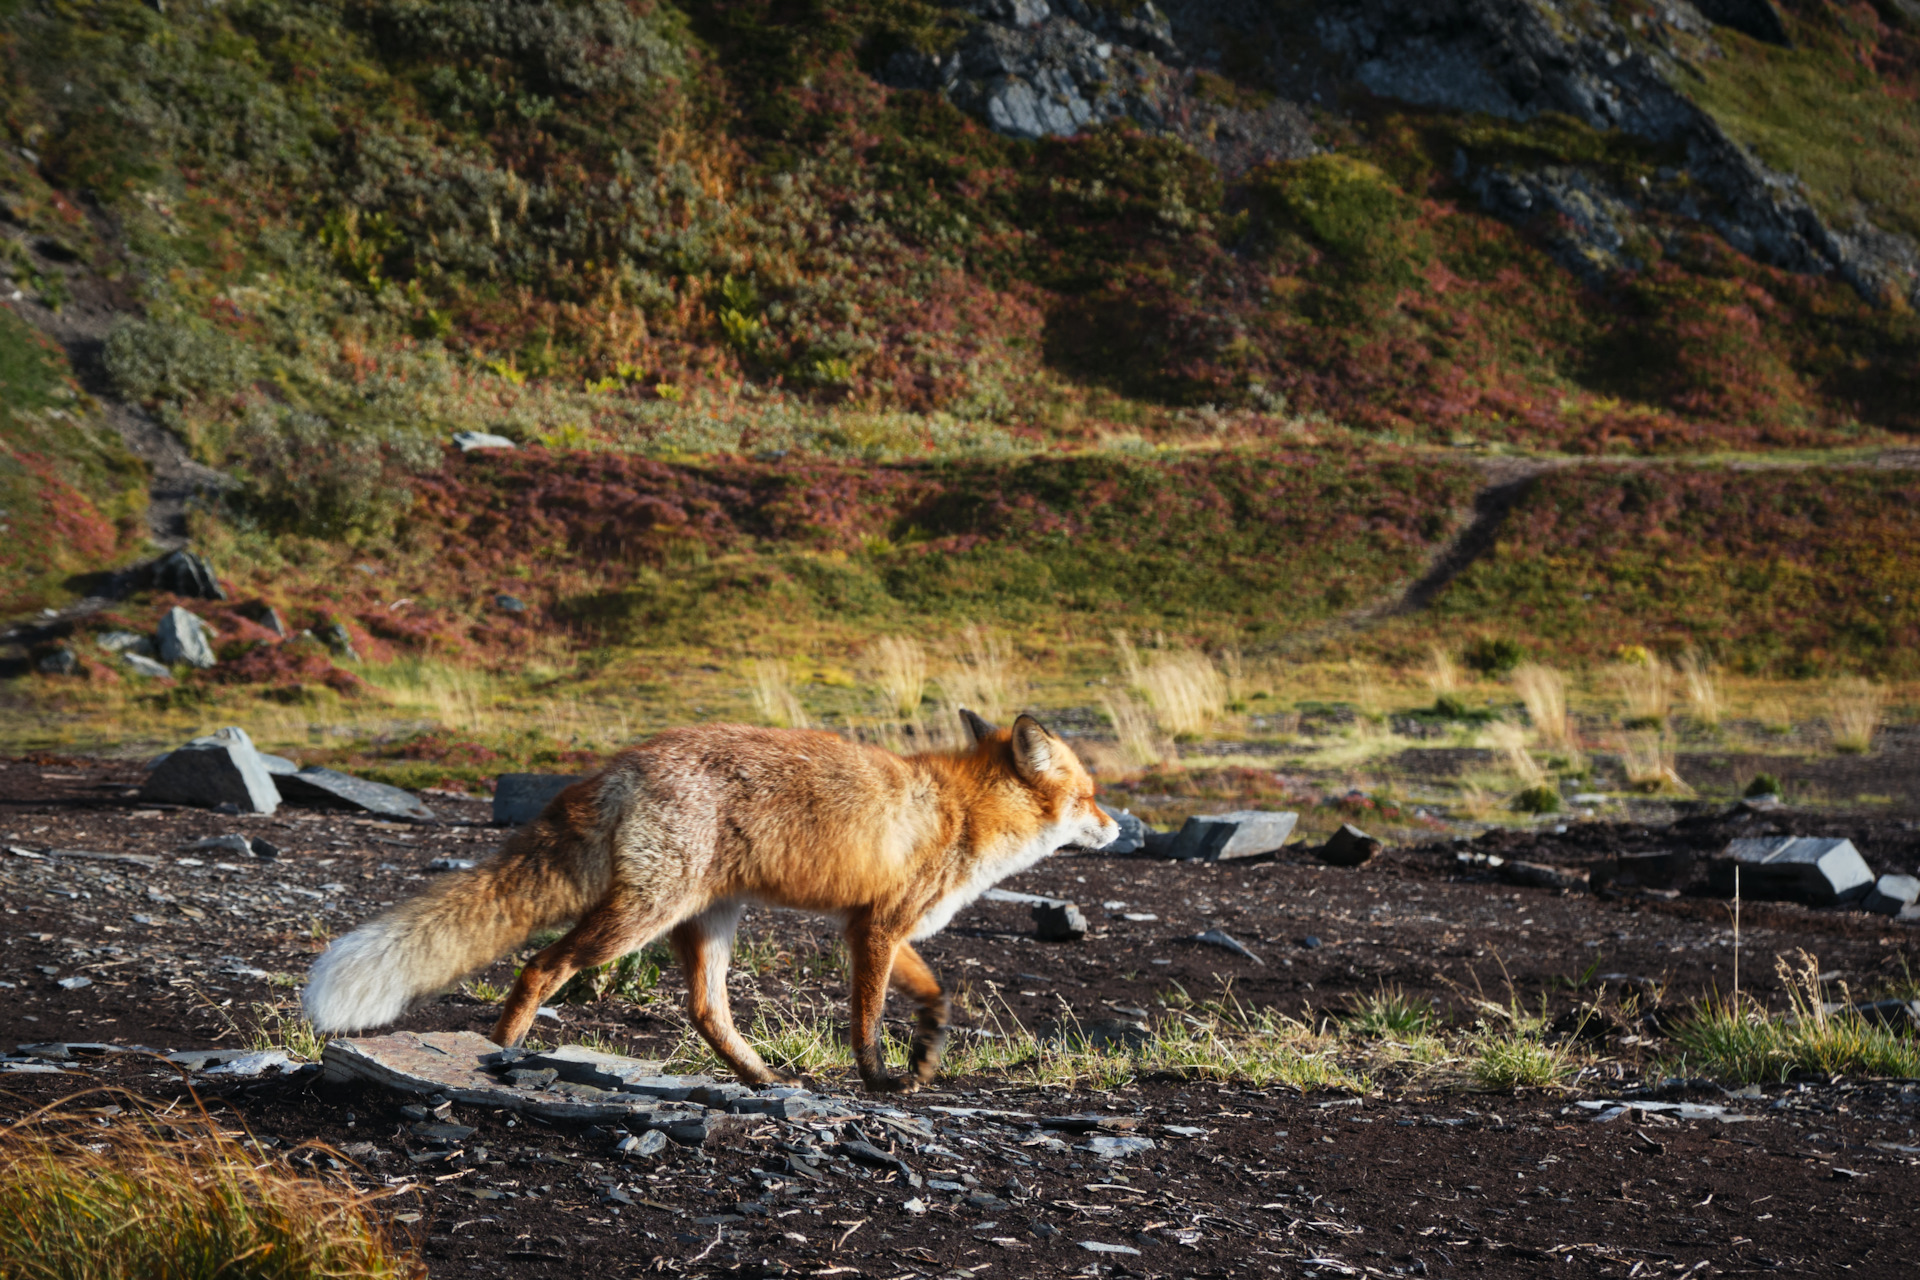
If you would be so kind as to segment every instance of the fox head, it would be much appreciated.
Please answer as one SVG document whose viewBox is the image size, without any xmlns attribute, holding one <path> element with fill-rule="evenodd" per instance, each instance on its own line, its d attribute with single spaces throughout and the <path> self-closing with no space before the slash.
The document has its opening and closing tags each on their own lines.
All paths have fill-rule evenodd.
<svg viewBox="0 0 1920 1280">
<path fill-rule="evenodd" d="M 979 747 L 996 748 L 1003 742 L 1010 753 L 1013 773 L 1039 807 L 1041 818 L 1055 838 L 1054 847 L 1072 845 L 1090 849 L 1103 847 L 1119 837 L 1119 826 L 1096 804 L 1093 780 L 1068 744 L 1051 733 L 1033 716 L 1021 713 L 1009 731 L 998 730 L 970 711 L 961 712 Z"/>
</svg>

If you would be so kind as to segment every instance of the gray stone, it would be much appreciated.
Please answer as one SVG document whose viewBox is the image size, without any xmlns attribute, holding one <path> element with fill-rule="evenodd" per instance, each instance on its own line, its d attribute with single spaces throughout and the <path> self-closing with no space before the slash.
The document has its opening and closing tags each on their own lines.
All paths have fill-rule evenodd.
<svg viewBox="0 0 1920 1280">
<path fill-rule="evenodd" d="M 1298 814 L 1294 812 L 1249 810 L 1190 817 L 1175 837 L 1166 856 L 1176 859 L 1197 859 L 1207 861 L 1233 860 L 1277 852 L 1297 824 Z"/>
<path fill-rule="evenodd" d="M 1210 929 L 1192 936 L 1192 942 L 1215 947 L 1228 951 L 1263 966 L 1264 962 L 1260 957 L 1224 931 L 1219 929 Z"/>
<path fill-rule="evenodd" d="M 227 727 L 204 737 L 197 738 L 165 756 L 148 775 L 139 794 L 144 800 L 215 807 L 224 804 L 235 804 L 242 812 L 273 813 L 282 797 L 246 732 L 238 727 Z"/>
<path fill-rule="evenodd" d="M 843 1103 L 802 1093 L 795 1093 L 780 1097 L 750 1096 L 736 1099 L 728 1105 L 728 1110 L 736 1114 L 765 1116 L 774 1119 L 786 1121 L 834 1117 L 852 1114 L 852 1110 Z"/>
<path fill-rule="evenodd" d="M 1124 809 L 1117 812 L 1100 805 L 1103 812 L 1120 826 L 1120 833 L 1115 840 L 1099 849 L 1099 853 L 1120 856 L 1135 854 L 1144 849 L 1147 830 L 1141 819 Z"/>
<path fill-rule="evenodd" d="M 36 664 L 36 669 L 44 674 L 61 675 L 71 675 L 78 669 L 79 659 L 72 649 L 63 646 L 42 657 Z"/>
<path fill-rule="evenodd" d="M 452 443 L 464 453 L 487 449 L 517 449 L 516 443 L 510 439 L 494 434 L 471 431 L 461 431 L 453 434 Z"/>
<path fill-rule="evenodd" d="M 283 756 L 262 752 L 259 757 L 271 775 L 279 776 L 298 772 L 300 767 L 296 762 Z"/>
<path fill-rule="evenodd" d="M 1315 855 L 1320 861 L 1329 865 L 1344 867 L 1358 867 L 1368 862 L 1378 853 L 1382 846 L 1380 841 L 1351 824 L 1343 824 L 1326 842 L 1315 851 Z"/>
<path fill-rule="evenodd" d="M 518 614 L 527 612 L 528 607 L 524 600 L 511 594 L 499 594 L 494 597 L 494 604 L 496 608 L 503 612 Z"/>
<path fill-rule="evenodd" d="M 274 606 L 262 604 L 255 611 L 255 620 L 264 628 L 280 639 L 286 639 L 291 633 L 279 611 Z"/>
<path fill-rule="evenodd" d="M 1498 876 L 1508 884 L 1557 890 L 1576 890 L 1589 888 L 1591 872 L 1585 868 L 1559 866 L 1510 859 L 1502 863 L 1497 869 Z"/>
<path fill-rule="evenodd" d="M 189 1071 L 199 1071 L 209 1067 L 224 1064 L 246 1056 L 252 1051 L 240 1049 L 216 1049 L 183 1051 L 166 1054 L 166 1061 Z"/>
<path fill-rule="evenodd" d="M 1077 1149 L 1087 1151 L 1097 1158 L 1109 1160 L 1122 1159 L 1155 1149 L 1156 1144 L 1151 1138 L 1134 1135 L 1096 1135 L 1077 1145 Z"/>
<path fill-rule="evenodd" d="M 644 1060 L 598 1051 L 578 1045 L 564 1045 L 554 1049 L 528 1054 L 514 1062 L 515 1067 L 538 1069 L 555 1069 L 560 1079 L 615 1090 L 623 1089 L 630 1080 L 658 1080 L 664 1064 L 656 1060 Z M 703 1077 L 691 1077 L 700 1083 L 712 1083 Z"/>
<path fill-rule="evenodd" d="M 198 1073 L 205 1076 L 253 1077 L 276 1071 L 284 1074 L 298 1069 L 298 1065 L 283 1050 L 268 1050 L 248 1053 L 204 1068 Z"/>
<path fill-rule="evenodd" d="M 638 1135 L 627 1135 L 615 1144 L 615 1151 L 622 1155 L 632 1157 L 644 1157 L 658 1154 L 668 1146 L 669 1140 L 664 1133 L 657 1130 L 648 1130 Z"/>
<path fill-rule="evenodd" d="M 383 816 L 413 821 L 434 821 L 434 813 L 410 793 L 400 788 L 356 777 L 319 766 L 309 766 L 294 773 L 280 776 L 275 781 L 288 803 L 355 809 Z"/>
<path fill-rule="evenodd" d="M 921 1176 L 901 1159 L 878 1148 L 866 1141 L 854 1139 L 841 1142 L 837 1147 L 841 1154 L 858 1163 L 871 1167 L 892 1169 L 914 1189 L 924 1185 Z"/>
<path fill-rule="evenodd" d="M 77 975 L 57 980 L 57 985 L 66 990 L 76 990 L 92 986 L 92 979 Z"/>
<path fill-rule="evenodd" d="M 478 1131 L 475 1127 L 435 1121 L 418 1121 L 409 1126 L 409 1133 L 427 1140 L 449 1144 L 463 1142 Z"/>
<path fill-rule="evenodd" d="M 1880 876 L 1861 902 L 1862 910 L 1896 917 L 1902 909 L 1920 899 L 1920 880 L 1908 875 L 1888 874 Z"/>
<path fill-rule="evenodd" d="M 1714 891 L 1724 896 L 1733 895 L 1737 868 L 1739 893 L 1744 897 L 1795 901 L 1818 906 L 1830 906 L 1859 899 L 1874 885 L 1875 876 L 1850 840 L 1840 838 L 1790 836 L 1732 840 L 1723 857 L 1714 861 L 1709 872 Z"/>
<path fill-rule="evenodd" d="M 211 630 L 203 620 L 182 607 L 176 606 L 167 611 L 156 628 L 155 643 L 160 661 L 167 666 L 186 665 L 206 670 L 217 664 L 211 643 Z"/>
<path fill-rule="evenodd" d="M 353 645 L 350 633 L 342 623 L 335 619 L 324 623 L 314 629 L 314 635 L 332 652 L 348 661 L 359 662 L 359 656 Z"/>
<path fill-rule="evenodd" d="M 102 633 L 95 637 L 95 643 L 103 650 L 110 653 L 137 653 L 151 657 L 154 651 L 151 638 L 132 631 L 114 630 Z"/>
<path fill-rule="evenodd" d="M 1031 910 L 1035 925 L 1035 936 L 1042 941 L 1078 941 L 1084 938 L 1088 929 L 1088 922 L 1078 907 L 1069 902 L 1052 902 L 1033 906 Z"/>
<path fill-rule="evenodd" d="M 225 601 L 228 597 L 205 558 L 181 548 L 174 551 L 154 562 L 151 567 L 152 585 L 156 590 L 187 598 Z"/>
<path fill-rule="evenodd" d="M 1920 1000 L 1901 1000 L 1894 997 L 1880 1000 L 1859 1003 L 1849 1006 L 1851 1012 L 1872 1023 L 1906 1031 L 1920 1030 Z"/>
<path fill-rule="evenodd" d="M 143 1052 L 140 1048 L 101 1042 L 39 1042 L 18 1044 L 15 1049 L 18 1055 L 65 1062 L 95 1059 L 122 1052 Z"/>
<path fill-rule="evenodd" d="M 178 852 L 190 852 L 230 853 L 236 856 L 251 857 L 253 852 L 249 838 L 236 832 L 202 838 L 178 847 Z"/>
<path fill-rule="evenodd" d="M 172 674 L 168 668 L 151 658 L 139 653 L 128 653 L 122 656 L 124 663 L 134 674 L 147 678 L 171 679 Z"/>
<path fill-rule="evenodd" d="M 1078 1041 L 1087 1048 L 1096 1051 L 1142 1052 L 1153 1042 L 1153 1033 L 1147 1024 L 1137 1019 L 1117 1019 L 1102 1020 L 1080 1026 L 1068 1036 L 1069 1040 Z"/>
<path fill-rule="evenodd" d="M 1612 868 L 1603 868 L 1605 882 L 1624 888 L 1676 889 L 1684 887 L 1694 879 L 1699 863 L 1698 855 L 1690 849 L 1621 854 Z"/>
<path fill-rule="evenodd" d="M 430 872 L 443 872 L 471 870 L 478 865 L 477 860 L 449 857 L 437 857 L 429 861 L 425 869 Z"/>
<path fill-rule="evenodd" d="M 554 797 L 574 783 L 582 780 L 582 776 L 524 773 L 500 774 L 496 781 L 492 805 L 492 819 L 495 824 L 519 826 L 535 820 Z"/>
</svg>

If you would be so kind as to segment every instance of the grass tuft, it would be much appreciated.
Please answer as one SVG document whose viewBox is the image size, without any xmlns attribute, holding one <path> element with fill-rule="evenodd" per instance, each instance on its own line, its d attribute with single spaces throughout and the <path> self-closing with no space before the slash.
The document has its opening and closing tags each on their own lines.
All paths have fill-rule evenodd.
<svg viewBox="0 0 1920 1280">
<path fill-rule="evenodd" d="M 1857 1014 L 1843 985 L 1838 1002 L 1825 999 L 1818 959 L 1801 950 L 1797 963 L 1777 956 L 1776 971 L 1789 999 L 1789 1012 L 1776 1018 L 1750 998 L 1707 999 L 1673 1034 L 1682 1055 L 1676 1071 L 1711 1074 L 1742 1083 L 1786 1080 L 1796 1071 L 1828 1076 L 1846 1073 L 1898 1078 L 1920 1077 L 1920 1042 Z"/>
<path fill-rule="evenodd" d="M 748 673 L 752 682 L 751 692 L 755 708 L 763 719 L 774 726 L 798 729 L 810 728 L 810 720 L 793 687 L 787 662 L 775 659 L 758 659 L 748 662 Z"/>
<path fill-rule="evenodd" d="M 1830 733 L 1833 749 L 1844 754 L 1864 754 L 1870 751 L 1887 698 L 1885 686 L 1854 676 L 1837 682 L 1828 697 Z"/>
<path fill-rule="evenodd" d="M 925 651 L 918 641 L 907 637 L 887 636 L 879 639 L 874 648 L 874 677 L 893 713 L 904 720 L 910 720 L 918 715 L 928 677 L 928 666 Z"/>
</svg>

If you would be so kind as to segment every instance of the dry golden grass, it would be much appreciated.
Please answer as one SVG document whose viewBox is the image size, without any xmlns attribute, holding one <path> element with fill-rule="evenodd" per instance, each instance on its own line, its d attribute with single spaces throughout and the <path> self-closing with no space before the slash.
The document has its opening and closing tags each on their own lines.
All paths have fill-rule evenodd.
<svg viewBox="0 0 1920 1280">
<path fill-rule="evenodd" d="M 1526 663 L 1516 668 L 1512 676 L 1512 682 L 1524 705 L 1540 745 L 1552 750 L 1578 752 L 1577 737 L 1568 707 L 1565 677 L 1558 671 L 1542 664 Z"/>
<path fill-rule="evenodd" d="M 1527 732 L 1519 726 L 1503 721 L 1489 725 L 1488 736 L 1494 747 L 1502 753 L 1509 768 L 1519 781 L 1521 789 L 1539 786 L 1546 781 L 1547 773 L 1533 757 L 1527 748 Z"/>
<path fill-rule="evenodd" d="M 1013 651 L 1002 639 L 987 633 L 977 626 L 969 625 L 963 629 L 956 645 L 956 661 L 937 677 L 944 702 L 954 708 L 967 707 L 996 725 L 1002 724 L 1017 708 L 1025 687 Z"/>
<path fill-rule="evenodd" d="M 793 687 L 787 662 L 777 659 L 756 659 L 748 662 L 747 667 L 754 705 L 761 718 L 773 726 L 801 729 L 810 727 L 810 720 Z"/>
<path fill-rule="evenodd" d="M 1458 692 L 1463 684 L 1461 668 L 1451 655 L 1443 648 L 1436 646 L 1430 650 L 1428 660 L 1420 673 L 1429 690 L 1436 698 Z"/>
<path fill-rule="evenodd" d="M 1127 694 L 1121 693 L 1103 700 L 1102 708 L 1115 730 L 1122 756 L 1134 766 L 1147 766 L 1168 758 L 1172 753 L 1172 746 L 1157 730 L 1152 716 L 1147 708 Z"/>
<path fill-rule="evenodd" d="M 169 1113 L 162 1127 L 138 1100 L 115 1090 L 112 1100 L 133 1112 L 106 1129 L 89 1117 L 63 1115 L 63 1108 L 102 1101 L 99 1094 L 72 1097 L 0 1130 L 0 1276 L 25 1280 L 127 1280 L 134 1277 L 205 1280 L 415 1280 L 427 1274 L 421 1261 L 397 1248 L 367 1211 L 373 1199 L 340 1182 L 296 1175 L 280 1161 L 312 1156 L 299 1149 L 264 1161 L 242 1133 L 228 1131 L 201 1112 Z"/>
<path fill-rule="evenodd" d="M 1623 718 L 1628 725 L 1664 724 L 1671 712 L 1671 682 L 1668 669 L 1658 658 L 1642 651 L 1639 660 L 1621 663 L 1611 668 L 1610 677 L 1624 704 Z"/>
<path fill-rule="evenodd" d="M 1622 735 L 1620 746 L 1623 772 L 1630 787 L 1646 792 L 1691 795 L 1693 790 L 1678 774 L 1675 742 L 1671 734 L 1663 730 L 1639 730 Z"/>
<path fill-rule="evenodd" d="M 1871 750 L 1887 698 L 1885 686 L 1855 676 L 1835 682 L 1827 697 L 1829 734 L 1834 751 L 1851 754 L 1863 754 Z"/>
<path fill-rule="evenodd" d="M 928 677 L 928 665 L 925 651 L 918 641 L 907 637 L 881 637 L 873 647 L 874 678 L 893 713 L 907 721 L 918 716 Z"/>
<path fill-rule="evenodd" d="M 1208 729 L 1224 713 L 1228 699 L 1227 682 L 1215 665 L 1203 654 L 1182 650 L 1155 656 L 1141 671 L 1137 686 L 1144 695 L 1157 723 L 1163 731 L 1174 734 L 1199 734 Z"/>
<path fill-rule="evenodd" d="M 1724 710 L 1721 692 L 1711 662 L 1696 650 L 1689 649 L 1677 660 L 1682 692 L 1689 716 L 1698 725 L 1709 728 L 1719 726 Z"/>
</svg>

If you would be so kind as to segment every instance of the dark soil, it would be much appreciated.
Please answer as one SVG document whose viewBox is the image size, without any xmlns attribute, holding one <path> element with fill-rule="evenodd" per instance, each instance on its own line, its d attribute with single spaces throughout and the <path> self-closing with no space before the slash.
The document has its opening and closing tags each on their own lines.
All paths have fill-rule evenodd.
<svg viewBox="0 0 1920 1280">
<path fill-rule="evenodd" d="M 948 1080 L 897 1105 L 936 1126 L 931 1138 L 869 1115 L 843 1126 L 772 1124 L 642 1159 L 617 1156 L 614 1132 L 455 1107 L 454 1119 L 478 1130 L 450 1160 L 410 1134 L 397 1096 L 310 1075 L 194 1087 L 265 1140 L 353 1145 L 371 1180 L 409 1189 L 384 1203 L 439 1276 L 676 1273 L 744 1275 L 1514 1275 L 1909 1274 L 1920 1174 L 1920 1083 L 1844 1079 L 1792 1082 L 1733 1099 L 1706 1083 L 1660 1082 L 1660 1021 L 1609 1024 L 1600 1065 L 1567 1093 L 1474 1094 L 1438 1075 L 1380 1073 L 1364 1098 L 1171 1078 L 1105 1091 L 1025 1087 L 995 1078 Z M 1080 944 L 1039 944 L 1023 907 L 981 903 L 921 949 L 980 1022 L 1092 1022 L 1178 994 L 1270 1006 L 1317 1022 L 1388 986 L 1470 1024 L 1483 1000 L 1558 1013 L 1607 989 L 1668 1013 L 1733 983 L 1729 905 L 1684 884 L 1669 898 L 1621 889 L 1576 894 L 1510 887 L 1456 859 L 1464 844 L 1392 850 L 1358 871 L 1321 867 L 1303 855 L 1225 866 L 1062 855 L 1006 887 L 1073 898 L 1095 924 Z M 479 803 L 428 795 L 453 825 L 403 826 L 308 809 L 249 819 L 136 804 L 137 769 L 124 764 L 44 758 L 0 763 L 0 843 L 44 856 L 0 855 L 1 1045 L 82 1039 L 168 1050 L 233 1044 L 290 987 L 252 975 L 298 975 L 332 935 L 414 889 L 434 856 L 482 856 L 500 840 Z M 1901 822 L 1798 813 L 1697 817 L 1668 828 L 1575 822 L 1566 832 L 1498 833 L 1471 846 L 1506 857 L 1603 868 L 1616 853 L 1720 846 L 1733 833 L 1848 834 L 1879 870 L 1913 871 L 1920 834 Z M 1746 902 L 1741 919 L 1741 988 L 1779 1004 L 1773 957 L 1807 950 L 1856 997 L 1912 990 L 1919 930 L 1860 913 Z M 739 1020 L 808 1001 L 841 1017 L 845 992 L 824 925 L 797 917 L 758 915 L 733 986 Z M 8 1117 L 98 1083 L 167 1101 L 186 1091 L 180 1073 L 148 1057 L 118 1055 L 60 1075 L 7 1075 Z M 596 1034 L 659 1054 L 679 1039 L 677 976 L 641 1005 L 612 999 L 563 1007 L 549 1040 Z M 1156 1143 L 1150 1151 L 1108 1162 L 1027 1118 L 1097 1111 Z M 1670 1120 L 1655 1111 L 1597 1124 L 1575 1101 L 1624 1096 L 1717 1102 L 1753 1121 Z M 402 1026 L 486 1031 L 493 1006 L 457 993 L 423 1004 Z M 192 838 L 238 831 L 282 846 L 273 863 L 176 851 Z M 837 1142 L 865 1137 L 952 1192 L 835 1156 Z M 1223 928 L 1266 963 L 1182 939 Z M 78 858 L 49 849 L 143 856 L 153 863 Z M 482 976 L 505 987 L 506 961 Z"/>
</svg>

